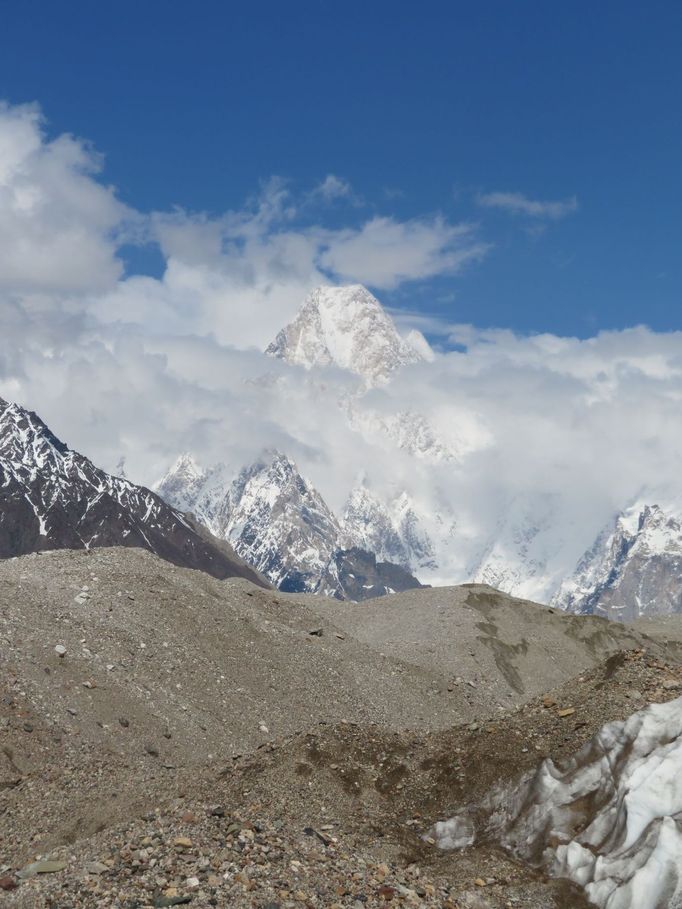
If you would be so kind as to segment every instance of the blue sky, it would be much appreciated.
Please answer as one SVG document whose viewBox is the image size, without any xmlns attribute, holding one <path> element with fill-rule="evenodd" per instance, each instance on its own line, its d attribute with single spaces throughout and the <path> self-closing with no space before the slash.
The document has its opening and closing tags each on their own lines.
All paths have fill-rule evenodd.
<svg viewBox="0 0 682 909">
<path fill-rule="evenodd" d="M 458 322 L 586 337 L 601 329 L 645 323 L 658 330 L 679 328 L 681 205 L 682 6 L 677 3 L 383 3 L 191 3 L 145 2 L 108 4 L 1 3 L 0 95 L 12 104 L 39 101 L 53 136 L 66 131 L 90 140 L 105 157 L 104 180 L 116 186 L 121 200 L 138 210 L 222 211 L 239 208 L 273 174 L 289 180 L 293 192 L 304 194 L 330 173 L 349 183 L 352 193 L 309 215 L 331 227 L 359 224 L 375 213 L 405 219 L 441 214 L 450 222 L 473 222 L 488 254 L 455 275 L 446 274 L 381 292 L 382 300 Z M 129 268 L 156 271 L 160 260 L 150 248 L 130 253 Z M 531 208 L 528 201 L 564 203 L 563 209 Z"/>
</svg>

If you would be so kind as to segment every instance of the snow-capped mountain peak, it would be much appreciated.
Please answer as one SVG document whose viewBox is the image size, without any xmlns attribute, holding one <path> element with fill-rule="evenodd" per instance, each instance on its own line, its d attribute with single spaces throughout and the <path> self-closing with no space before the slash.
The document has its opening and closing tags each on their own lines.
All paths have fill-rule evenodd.
<svg viewBox="0 0 682 909">
<path fill-rule="evenodd" d="M 60 441 L 35 413 L 0 399 L 0 558 L 33 552 L 65 548 L 78 549 L 108 546 L 132 546 L 146 549 L 178 565 L 202 569 L 218 577 L 243 576 L 261 584 L 260 578 L 222 545 L 217 546 L 198 531 L 186 517 L 149 490 L 98 469 L 92 462 Z"/>
<path fill-rule="evenodd" d="M 349 535 L 317 490 L 299 471 L 294 461 L 278 450 L 266 450 L 253 462 L 234 475 L 222 464 L 208 470 L 200 469 L 191 456 L 181 456 L 157 488 L 160 494 L 179 507 L 191 512 L 217 536 L 228 541 L 238 554 L 262 573 L 279 589 L 290 592 L 321 593 L 339 598 L 363 599 L 419 585 L 403 565 L 393 564 L 382 547 L 378 558 L 364 546 L 365 537 Z"/>
<path fill-rule="evenodd" d="M 318 366 L 337 366 L 361 376 L 368 385 L 382 384 L 396 368 L 422 360 L 429 344 L 420 336 L 419 346 L 413 336 L 408 342 L 399 333 L 393 321 L 375 297 L 361 285 L 338 286 L 321 286 L 313 290 L 306 299 L 294 320 L 279 332 L 276 338 L 266 349 L 267 353 L 308 369 Z"/>
<path fill-rule="evenodd" d="M 640 498 L 618 515 L 599 535 L 591 548 L 584 554 L 572 576 L 565 579 L 553 600 L 553 605 L 571 612 L 593 613 L 627 621 L 641 617 L 679 612 L 682 607 L 682 510 L 678 503 L 661 499 L 664 505 L 650 504 Z"/>
</svg>

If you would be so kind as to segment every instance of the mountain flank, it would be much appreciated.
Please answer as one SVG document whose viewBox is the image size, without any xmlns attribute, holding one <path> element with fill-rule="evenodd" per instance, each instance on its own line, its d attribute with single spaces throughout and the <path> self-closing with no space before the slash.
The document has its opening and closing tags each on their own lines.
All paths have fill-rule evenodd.
<svg viewBox="0 0 682 909">
<path fill-rule="evenodd" d="M 205 533 L 199 533 L 183 514 L 169 506 L 156 493 L 98 469 L 91 462 L 58 439 L 35 413 L 0 399 L 0 558 L 56 549 L 88 549 L 115 546 L 144 548 L 174 564 L 202 570 L 218 578 L 243 577 L 261 585 L 268 583 L 223 543 L 218 544 Z"/>
</svg>

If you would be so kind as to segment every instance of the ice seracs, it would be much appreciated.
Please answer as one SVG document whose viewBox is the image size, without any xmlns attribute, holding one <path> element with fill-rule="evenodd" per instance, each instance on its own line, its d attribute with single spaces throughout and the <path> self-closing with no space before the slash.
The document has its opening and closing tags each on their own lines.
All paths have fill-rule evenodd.
<svg viewBox="0 0 682 909">
<path fill-rule="evenodd" d="M 571 759 L 558 765 L 549 759 L 514 783 L 494 788 L 480 804 L 467 806 L 461 814 L 436 824 L 429 833 L 442 849 L 462 848 L 481 839 L 496 841 L 520 859 L 540 867 L 554 877 L 568 878 L 583 887 L 588 900 L 602 909 L 656 909 L 682 907 L 682 698 L 666 703 L 652 705 L 625 720 L 607 724 Z"/>
<path fill-rule="evenodd" d="M 373 295 L 361 285 L 340 286 L 320 286 L 310 293 L 293 321 L 280 331 L 266 350 L 268 354 L 309 369 L 318 366 L 337 366 L 357 374 L 369 385 L 377 385 L 388 380 L 392 372 L 400 367 L 423 359 L 429 348 L 423 336 L 413 333 L 409 342 L 400 335 L 393 321 Z"/>
</svg>

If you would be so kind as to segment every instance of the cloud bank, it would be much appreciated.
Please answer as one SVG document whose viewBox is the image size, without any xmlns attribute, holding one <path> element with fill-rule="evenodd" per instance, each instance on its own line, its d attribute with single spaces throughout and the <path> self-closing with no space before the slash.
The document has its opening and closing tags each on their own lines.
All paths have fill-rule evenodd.
<svg viewBox="0 0 682 909">
<path fill-rule="evenodd" d="M 281 180 L 271 180 L 241 209 L 216 217 L 184 211 L 140 213 L 123 204 L 101 177 L 102 161 L 86 143 L 71 136 L 48 138 L 37 107 L 0 107 L 0 395 L 36 409 L 59 436 L 109 470 L 123 457 L 132 480 L 148 484 L 158 479 L 181 450 L 193 450 L 207 464 L 221 459 L 237 469 L 267 446 L 288 452 L 337 510 L 361 470 L 385 493 L 407 488 L 427 513 L 446 512 L 454 521 L 452 565 L 464 575 L 481 544 L 522 500 L 530 510 L 559 509 L 562 545 L 578 557 L 610 514 L 648 485 L 677 484 L 681 470 L 682 334 L 657 334 L 644 327 L 600 334 L 587 340 L 476 329 L 403 312 L 399 323 L 439 333 L 445 344 L 429 361 L 405 369 L 388 387 L 374 390 L 358 404 L 377 422 L 407 412 L 422 414 L 455 457 L 440 465 L 418 461 L 374 433 L 349 426 L 344 408 L 358 397 L 356 379 L 332 368 L 310 374 L 265 357 L 262 349 L 295 312 L 307 292 L 319 282 L 360 281 L 378 292 L 437 276 L 453 275 L 485 257 L 488 245 L 479 228 L 433 215 L 404 220 L 353 209 L 353 221 L 346 227 L 325 227 L 324 212 Z M 161 277 L 124 272 L 124 244 L 156 243 L 166 263 Z M 540 203 L 512 195 L 509 207 L 533 217 L 557 218 L 569 203 Z M 344 184 L 326 177 L 320 198 L 345 196 Z"/>
</svg>

